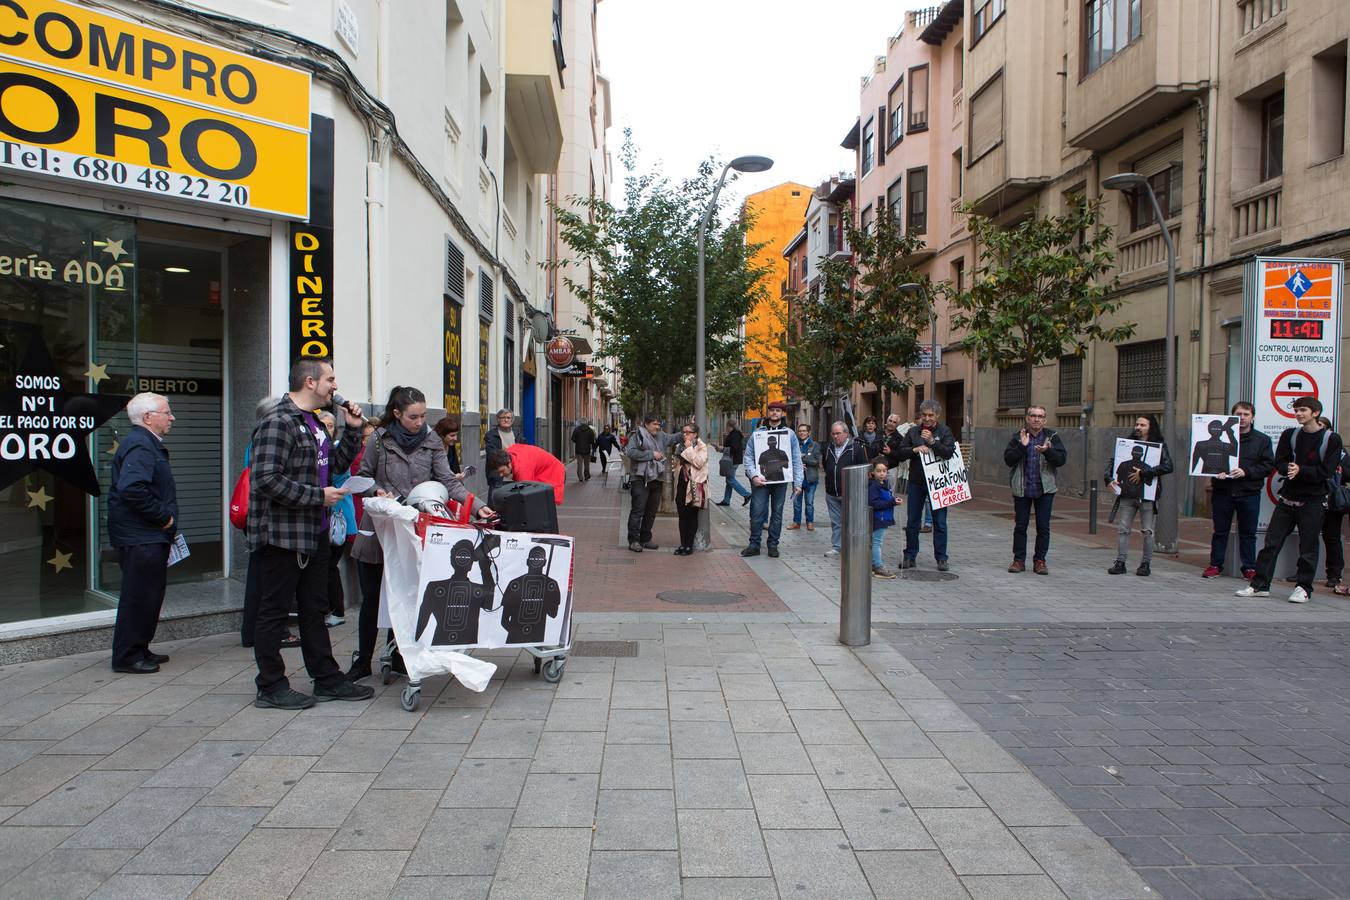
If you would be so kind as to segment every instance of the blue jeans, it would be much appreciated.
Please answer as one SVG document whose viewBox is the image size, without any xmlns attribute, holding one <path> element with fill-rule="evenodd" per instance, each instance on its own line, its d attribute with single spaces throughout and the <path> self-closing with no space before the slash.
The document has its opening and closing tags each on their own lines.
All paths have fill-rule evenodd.
<svg viewBox="0 0 1350 900">
<path fill-rule="evenodd" d="M 872 532 L 871 546 L 872 550 L 872 567 L 875 569 L 883 567 L 882 552 L 882 546 L 887 528 L 882 526 L 881 528 L 875 528 Z"/>
<path fill-rule="evenodd" d="M 805 506 L 805 522 L 814 524 L 814 497 L 819 481 L 804 482 L 802 486 L 803 490 L 801 494 L 793 496 L 793 523 L 801 524 L 803 517 L 803 506 Z"/>
<path fill-rule="evenodd" d="M 919 550 L 919 533 L 924 513 L 924 507 L 928 494 L 926 485 L 920 481 L 910 481 L 907 488 L 907 503 L 906 540 L 904 552 L 905 558 L 912 560 L 917 557 Z M 947 509 L 932 509 L 933 529 L 932 533 L 934 556 L 937 561 L 947 560 Z"/>
<path fill-rule="evenodd" d="M 731 474 L 727 476 L 724 494 L 721 502 L 724 504 L 729 504 L 733 489 L 740 497 L 745 497 L 750 496 L 751 491 L 737 481 L 736 476 L 736 468 L 733 468 Z"/>
<path fill-rule="evenodd" d="M 768 521 L 768 547 L 772 549 L 778 547 L 783 521 L 783 508 L 787 494 L 791 487 L 789 483 L 760 486 L 753 488 L 750 506 L 750 530 L 748 546 L 758 548 L 766 520 Z"/>
<path fill-rule="evenodd" d="M 1036 533 L 1033 561 L 1046 561 L 1050 536 L 1050 524 L 1054 493 L 1040 495 L 1038 498 L 1014 497 L 1015 519 L 1013 542 L 1013 559 L 1025 563 L 1028 525 L 1033 509 L 1035 513 Z"/>
<path fill-rule="evenodd" d="M 1256 547 L 1256 536 L 1260 507 L 1260 494 L 1238 497 L 1216 491 L 1212 495 L 1212 514 L 1214 529 L 1211 545 L 1210 565 L 1221 569 L 1224 564 L 1233 517 L 1236 512 L 1239 536 L 1239 554 L 1243 571 L 1254 568 L 1257 556 Z"/>
<path fill-rule="evenodd" d="M 842 528 L 842 498 L 826 494 L 827 509 L 830 520 L 832 549 L 837 552 L 841 551 Z"/>
</svg>

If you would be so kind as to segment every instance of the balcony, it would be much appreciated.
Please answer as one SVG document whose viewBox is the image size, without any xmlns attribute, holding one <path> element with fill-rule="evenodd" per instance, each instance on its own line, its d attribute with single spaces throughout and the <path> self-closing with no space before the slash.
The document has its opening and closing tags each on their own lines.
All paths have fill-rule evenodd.
<svg viewBox="0 0 1350 900">
<path fill-rule="evenodd" d="M 1284 12 L 1287 6 L 1288 0 L 1238 0 L 1238 13 L 1240 36 L 1245 37 L 1263 26 Z"/>
<path fill-rule="evenodd" d="M 1275 179 L 1234 195 L 1232 219 L 1232 232 L 1233 250 L 1246 249 L 1278 241 L 1281 218 L 1282 179 Z"/>
<path fill-rule="evenodd" d="M 1156 226 L 1151 226 L 1125 238 L 1119 242 L 1117 250 L 1117 260 L 1119 273 L 1123 278 L 1147 272 L 1159 266 L 1165 266 L 1167 260 L 1166 245 Z M 1175 247 L 1180 243 L 1180 221 L 1175 221 L 1168 224 L 1168 231 Z"/>
<path fill-rule="evenodd" d="M 506 110 L 518 136 L 524 164 L 530 174 L 551 173 L 556 169 L 563 143 L 561 121 L 560 24 L 556 18 L 552 0 L 508 0 L 506 32 Z"/>
<path fill-rule="evenodd" d="M 847 259 L 853 254 L 848 244 L 847 240 L 835 232 L 830 232 L 827 244 L 827 254 L 830 259 Z"/>
</svg>

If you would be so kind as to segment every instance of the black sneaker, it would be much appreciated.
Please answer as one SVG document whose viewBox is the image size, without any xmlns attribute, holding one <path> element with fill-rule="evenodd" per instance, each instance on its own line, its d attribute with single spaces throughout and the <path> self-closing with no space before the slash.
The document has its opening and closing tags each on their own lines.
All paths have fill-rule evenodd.
<svg viewBox="0 0 1350 900">
<path fill-rule="evenodd" d="M 748 546 L 740 552 L 740 557 L 751 557 L 760 555 L 760 548 L 756 546 Z"/>
<path fill-rule="evenodd" d="M 369 686 L 356 684 L 351 681 L 344 679 L 326 687 L 315 683 L 314 701 L 323 702 L 338 700 L 349 701 L 361 701 L 369 699 L 374 695 L 374 689 Z"/>
<path fill-rule="evenodd" d="M 1138 576 L 1151 576 L 1151 571 L 1150 564 L 1147 562 L 1143 562 L 1138 567 L 1135 574 Z"/>
<path fill-rule="evenodd" d="M 1109 569 L 1107 570 L 1108 574 L 1115 575 L 1125 574 L 1126 570 L 1126 566 L 1124 560 L 1117 559 Z"/>
<path fill-rule="evenodd" d="M 750 502 L 751 498 L 750 496 L 746 496 L 742 498 L 742 506 L 747 506 Z"/>
<path fill-rule="evenodd" d="M 729 501 L 717 501 L 714 505 L 725 507 L 731 506 Z"/>
<path fill-rule="evenodd" d="M 272 708 L 286 710 L 303 710 L 314 706 L 316 701 L 313 696 L 303 694 L 288 687 L 269 693 L 258 692 L 255 699 L 254 706 L 260 708 Z"/>
<path fill-rule="evenodd" d="M 901 562 L 900 569 L 908 569 L 915 568 L 916 564 L 916 560 L 914 558 L 904 557 Z"/>
<path fill-rule="evenodd" d="M 633 541 L 628 544 L 628 548 L 630 551 L 639 553 L 643 552 L 643 548 L 641 542 Z"/>
<path fill-rule="evenodd" d="M 949 572 L 949 562 L 945 559 L 937 561 L 936 565 L 937 571 L 942 572 Z"/>
<path fill-rule="evenodd" d="M 777 547 L 770 547 L 767 551 L 768 557 L 773 558 L 779 558 L 779 552 Z"/>
<path fill-rule="evenodd" d="M 653 550 L 651 551 L 659 550 L 659 545 L 652 541 L 648 541 L 642 544 L 642 545 L 645 550 Z"/>
</svg>

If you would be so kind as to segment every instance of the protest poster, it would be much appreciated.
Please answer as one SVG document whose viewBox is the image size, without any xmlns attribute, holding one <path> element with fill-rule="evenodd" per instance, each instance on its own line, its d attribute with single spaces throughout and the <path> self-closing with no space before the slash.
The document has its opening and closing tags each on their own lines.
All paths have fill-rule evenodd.
<svg viewBox="0 0 1350 900">
<path fill-rule="evenodd" d="M 955 443 L 955 452 L 950 459 L 941 459 L 931 453 L 921 457 L 931 505 L 935 509 L 945 508 L 972 499 L 968 473 L 962 457 L 960 445 Z"/>
<path fill-rule="evenodd" d="M 1239 466 L 1238 427 L 1240 418 L 1230 415 L 1197 414 L 1192 416 L 1192 431 L 1190 465 L 1189 471 L 1192 476 L 1205 477 L 1223 476 Z"/>
<path fill-rule="evenodd" d="M 1155 501 L 1157 491 L 1157 479 L 1146 480 L 1143 476 L 1143 470 L 1157 466 L 1160 462 L 1162 445 L 1158 443 L 1139 441 L 1128 438 L 1117 438 L 1112 463 L 1114 477 L 1112 488 L 1123 499 Z"/>
<path fill-rule="evenodd" d="M 791 462 L 791 442 L 796 440 L 795 435 L 787 428 L 765 428 L 756 430 L 751 433 L 752 457 L 755 461 L 761 477 L 766 484 L 792 483 L 793 477 Z"/>
<path fill-rule="evenodd" d="M 481 648 L 566 645 L 570 613 L 573 539 L 562 535 L 504 532 L 433 523 L 426 528 L 417 596 L 419 602 L 413 637 L 416 644 L 432 647 Z"/>
</svg>

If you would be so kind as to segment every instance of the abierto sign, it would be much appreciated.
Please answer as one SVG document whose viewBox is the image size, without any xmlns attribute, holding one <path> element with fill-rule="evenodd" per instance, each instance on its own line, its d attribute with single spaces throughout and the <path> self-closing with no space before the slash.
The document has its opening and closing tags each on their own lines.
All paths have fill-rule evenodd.
<svg viewBox="0 0 1350 900">
<path fill-rule="evenodd" d="M 1244 371 L 1244 387 L 1255 407 L 1254 425 L 1277 443 L 1283 430 L 1296 426 L 1292 404 L 1297 397 L 1312 396 L 1322 401 L 1324 413 L 1335 422 L 1339 387 L 1343 271 L 1344 262 L 1336 259 L 1265 258 L 1248 262 L 1245 273 L 1244 342 L 1251 365 Z M 1274 503 L 1266 493 L 1260 518 L 1261 529 L 1267 525 Z"/>
<path fill-rule="evenodd" d="M 301 219 L 308 218 L 309 73 L 195 41 L 59 0 L 0 0 L 0 168 L 148 194 L 182 202 L 260 212 Z"/>
</svg>

